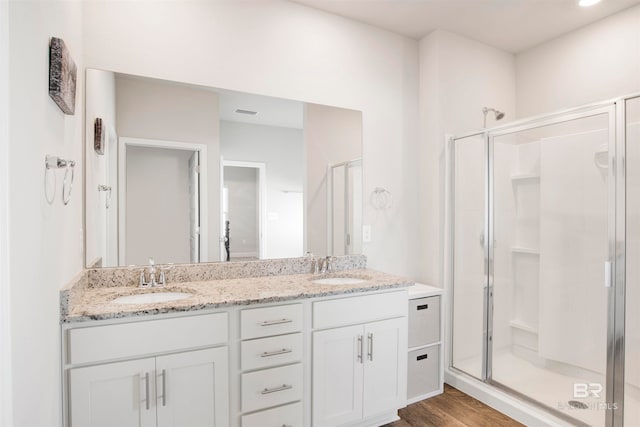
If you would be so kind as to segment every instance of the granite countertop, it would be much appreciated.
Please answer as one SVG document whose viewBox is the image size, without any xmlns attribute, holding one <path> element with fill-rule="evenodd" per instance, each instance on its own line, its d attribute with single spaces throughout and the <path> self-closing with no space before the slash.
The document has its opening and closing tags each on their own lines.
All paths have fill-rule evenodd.
<svg viewBox="0 0 640 427">
<path fill-rule="evenodd" d="M 95 287 L 83 287 L 74 292 L 73 297 L 68 299 L 68 306 L 62 311 L 61 322 L 66 323 L 144 316 L 163 313 L 184 312 L 241 305 L 278 302 L 304 298 L 320 297 L 406 287 L 414 284 L 412 280 L 368 269 L 354 269 L 339 272 L 324 276 L 314 276 L 310 274 L 297 274 L 201 281 L 194 281 L 170 283 L 161 288 L 140 288 L 131 286 Z M 185 292 L 194 294 L 189 298 L 159 303 L 137 304 L 120 304 L 112 302 L 116 297 L 154 292 Z M 332 277 L 349 277 L 365 279 L 362 283 L 347 285 L 321 285 L 310 282 L 315 278 Z"/>
</svg>

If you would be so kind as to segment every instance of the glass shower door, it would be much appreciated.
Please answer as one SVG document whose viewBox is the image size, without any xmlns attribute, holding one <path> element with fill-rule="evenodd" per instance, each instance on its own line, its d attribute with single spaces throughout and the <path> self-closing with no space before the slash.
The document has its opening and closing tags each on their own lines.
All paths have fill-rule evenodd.
<svg viewBox="0 0 640 427">
<path fill-rule="evenodd" d="M 484 237 L 486 233 L 486 197 L 485 190 L 487 182 L 486 153 L 486 140 L 484 134 L 480 134 L 453 140 L 453 219 L 453 284 L 451 366 L 478 379 L 485 379 L 486 319 L 485 313 L 487 289 L 486 260 L 486 245 Z"/>
<path fill-rule="evenodd" d="M 625 319 L 624 341 L 625 345 L 624 394 L 624 426 L 640 426 L 640 261 L 640 207 L 640 97 L 626 100 L 626 224 L 627 228 L 626 249 L 626 262 Z"/>
<path fill-rule="evenodd" d="M 614 149 L 613 125 L 614 111 L 611 106 L 584 113 L 577 113 L 495 133 L 490 138 L 491 171 L 490 186 L 492 198 L 490 230 L 491 242 L 489 253 L 490 265 L 491 343 L 488 355 L 488 381 L 546 407 L 558 416 L 578 425 L 604 426 L 607 415 L 606 390 L 609 298 L 611 273 L 607 263 L 614 249 L 612 245 L 614 204 L 610 159 Z"/>
</svg>

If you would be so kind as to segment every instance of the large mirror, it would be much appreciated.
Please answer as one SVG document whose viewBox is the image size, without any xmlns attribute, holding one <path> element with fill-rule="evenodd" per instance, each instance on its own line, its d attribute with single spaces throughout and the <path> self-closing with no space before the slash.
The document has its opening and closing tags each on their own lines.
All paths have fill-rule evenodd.
<svg viewBox="0 0 640 427">
<path fill-rule="evenodd" d="M 362 209 L 362 115 L 359 111 L 173 82 L 87 68 L 86 81 L 85 203 L 85 260 L 87 268 L 147 264 L 151 257 L 158 263 L 189 263 L 297 257 L 309 252 L 317 256 L 361 253 Z"/>
</svg>

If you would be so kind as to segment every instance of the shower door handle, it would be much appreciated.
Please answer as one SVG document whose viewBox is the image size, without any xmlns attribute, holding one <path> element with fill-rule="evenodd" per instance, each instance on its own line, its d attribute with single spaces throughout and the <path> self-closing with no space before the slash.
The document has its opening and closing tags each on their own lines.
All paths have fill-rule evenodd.
<svg viewBox="0 0 640 427">
<path fill-rule="evenodd" d="M 604 284 L 605 288 L 610 288 L 612 285 L 612 265 L 611 261 L 606 261 L 604 264 Z"/>
</svg>

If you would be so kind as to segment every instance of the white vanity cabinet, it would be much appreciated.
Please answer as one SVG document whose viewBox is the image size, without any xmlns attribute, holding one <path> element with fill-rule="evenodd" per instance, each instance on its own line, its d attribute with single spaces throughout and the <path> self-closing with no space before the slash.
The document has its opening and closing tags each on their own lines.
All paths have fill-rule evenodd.
<svg viewBox="0 0 640 427">
<path fill-rule="evenodd" d="M 245 309 L 240 312 L 240 387 L 241 393 L 240 402 L 242 427 L 303 427 L 303 398 L 304 394 L 303 335 L 304 326 L 303 321 L 304 313 L 303 304 L 297 303 Z"/>
<path fill-rule="evenodd" d="M 225 344 L 228 339 L 227 312 L 204 315 L 77 328 L 66 330 L 67 390 L 67 424 L 72 427 L 124 427 L 135 426 L 164 427 L 201 426 L 224 427 L 229 425 L 229 379 L 228 348 Z M 189 350 L 190 348 L 217 345 L 217 347 Z"/>
<path fill-rule="evenodd" d="M 397 419 L 397 410 L 405 406 L 407 387 L 407 292 L 403 288 L 380 291 L 293 300 L 275 303 L 231 306 L 221 309 L 66 324 L 62 327 L 63 344 L 64 422 L 65 427 L 262 427 L 379 426 Z"/>
<path fill-rule="evenodd" d="M 405 406 L 406 394 L 407 302 L 406 292 L 401 291 L 315 302 L 313 306 L 314 330 L 313 334 L 312 393 L 312 418 L 314 427 L 352 425 L 379 425 L 397 419 L 396 410 Z"/>
<path fill-rule="evenodd" d="M 145 381 L 154 381 L 155 362 L 153 358 L 142 359 L 73 369 L 69 370 L 69 393 L 70 403 L 69 426 L 109 427 L 113 426 L 130 427 L 149 427 L 156 426 L 155 404 L 153 412 L 145 407 L 147 403 Z"/>
<path fill-rule="evenodd" d="M 70 426 L 112 427 L 147 426 L 151 427 L 212 426 L 228 426 L 227 380 L 228 363 L 227 346 L 156 357 L 70 369 L 69 373 L 70 407 Z"/>
</svg>

